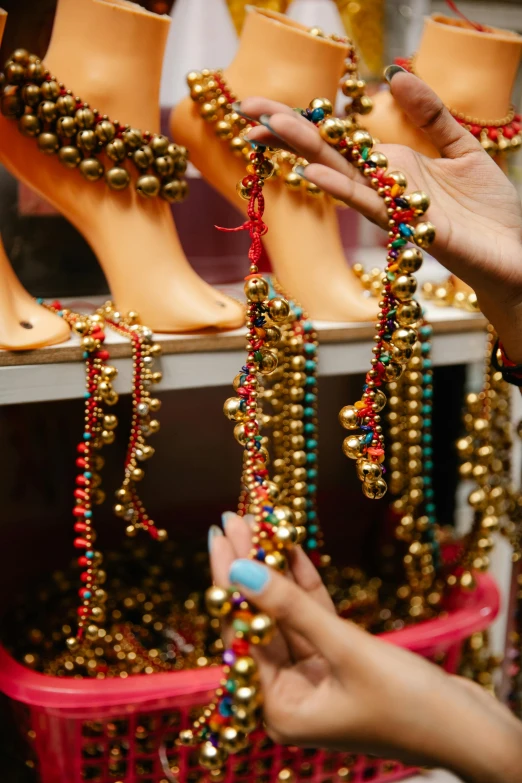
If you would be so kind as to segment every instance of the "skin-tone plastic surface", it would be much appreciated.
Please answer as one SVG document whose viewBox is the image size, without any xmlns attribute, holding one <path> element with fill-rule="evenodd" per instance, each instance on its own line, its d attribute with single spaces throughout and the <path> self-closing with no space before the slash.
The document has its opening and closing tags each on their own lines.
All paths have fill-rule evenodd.
<svg viewBox="0 0 522 783">
<path fill-rule="evenodd" d="M 376 302 L 364 299 L 359 281 L 354 277 L 346 261 L 340 236 L 334 204 L 329 198 L 312 198 L 303 193 L 289 192 L 282 181 L 268 181 L 265 187 L 265 221 L 269 228 L 264 240 L 277 279 L 288 295 L 298 301 L 312 318 L 333 321 L 364 321 L 373 319 L 376 314 Z M 259 95 L 297 107 L 306 107 L 314 97 L 326 97 L 334 101 L 346 54 L 346 46 L 328 39 L 310 35 L 306 27 L 274 12 L 251 9 L 246 19 L 236 57 L 223 74 L 228 86 L 239 99 Z M 173 111 L 171 118 L 171 132 L 177 142 L 189 146 L 192 160 L 208 182 L 244 213 L 248 205 L 236 194 L 236 184 L 246 173 L 243 160 L 233 156 L 225 143 L 216 137 L 212 126 L 200 117 L 197 107 L 188 96 Z M 194 69 L 206 67 L 204 63 L 194 63 Z"/>
<path fill-rule="evenodd" d="M 0 349 L 13 350 L 27 350 L 62 342 L 68 339 L 69 329 L 67 325 L 61 318 L 40 306 L 23 287 L 13 272 L 0 237 Z M 0 41 L 1 43 L 7 17 L 7 13 L 0 8 Z"/>
<path fill-rule="evenodd" d="M 511 104 L 511 97 L 522 51 L 522 36 L 502 30 L 487 27 L 482 33 L 463 22 L 440 15 L 433 15 L 425 20 L 423 35 L 414 62 L 415 72 L 438 94 L 445 104 L 453 110 L 487 121 L 499 120 L 506 116 Z M 365 125 L 372 135 L 384 143 L 401 143 L 431 157 L 437 157 L 438 153 L 422 133 L 411 125 L 388 91 L 384 91 L 375 96 L 373 112 L 365 118 Z"/>
<path fill-rule="evenodd" d="M 103 180 L 94 184 L 85 181 L 79 172 L 65 169 L 56 158 L 42 155 L 33 140 L 23 137 L 12 120 L 0 116 L 0 160 L 13 174 L 40 194 L 73 223 L 91 245 L 106 274 L 114 301 L 121 312 L 138 311 L 143 323 L 160 332 L 187 332 L 213 328 L 223 329 L 239 327 L 244 321 L 243 306 L 216 291 L 197 275 L 187 261 L 176 233 L 169 206 L 163 199 L 143 200 L 132 186 L 122 192 L 112 192 Z M 143 131 L 159 132 L 159 89 L 164 49 L 170 22 L 168 17 L 150 13 L 134 3 L 118 0 L 59 0 L 50 46 L 44 61 L 51 73 L 85 101 L 114 120 L 137 127 Z"/>
</svg>

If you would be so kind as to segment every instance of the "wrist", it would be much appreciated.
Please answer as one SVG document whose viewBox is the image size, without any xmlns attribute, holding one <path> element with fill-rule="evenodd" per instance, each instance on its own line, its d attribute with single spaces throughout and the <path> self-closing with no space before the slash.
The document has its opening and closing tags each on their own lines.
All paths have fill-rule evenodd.
<svg viewBox="0 0 522 783">
<path fill-rule="evenodd" d="M 506 302 L 503 306 L 499 306 L 498 302 L 492 303 L 487 296 L 483 295 L 478 297 L 480 307 L 482 311 L 494 328 L 503 346 L 507 358 L 516 365 L 522 364 L 522 301 L 511 304 Z"/>
</svg>

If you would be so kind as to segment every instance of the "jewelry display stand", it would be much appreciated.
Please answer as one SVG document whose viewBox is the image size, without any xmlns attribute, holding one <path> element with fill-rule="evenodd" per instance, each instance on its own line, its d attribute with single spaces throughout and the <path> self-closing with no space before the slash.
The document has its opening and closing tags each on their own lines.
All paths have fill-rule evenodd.
<svg viewBox="0 0 522 783">
<path fill-rule="evenodd" d="M 305 308 L 311 318 L 332 321 L 355 322 L 372 320 L 376 313 L 376 303 L 363 298 L 362 287 L 351 271 L 346 261 L 340 235 L 335 207 L 329 197 L 313 199 L 303 193 L 289 192 L 282 183 L 270 182 L 267 189 L 266 221 L 270 228 L 265 243 L 275 275 L 282 287 Z M 261 95 L 294 106 L 307 106 L 311 95 L 320 95 L 334 101 L 346 54 L 346 46 L 326 38 L 311 36 L 305 27 L 279 14 L 252 9 L 247 16 L 236 57 L 229 68 L 224 71 L 224 79 L 238 98 L 249 95 Z M 213 128 L 200 117 L 198 108 L 188 96 L 174 109 L 171 120 L 172 136 L 178 142 L 190 146 L 192 161 L 208 182 L 245 214 L 248 204 L 237 195 L 236 184 L 245 174 L 242 158 L 236 158 L 215 134 Z M 266 65 L 259 69 L 258 62 Z"/>
<path fill-rule="evenodd" d="M 35 190 L 63 214 L 87 239 L 104 269 L 116 305 L 122 312 L 139 311 L 144 323 L 159 332 L 186 332 L 212 328 L 224 329 L 237 327 L 243 322 L 242 305 L 216 291 L 199 278 L 187 262 L 177 236 L 168 203 L 156 199 L 144 200 L 131 188 L 119 193 L 111 193 L 104 181 L 85 183 L 77 171 L 64 170 L 56 158 L 42 155 L 32 140 L 22 137 L 13 120 L 0 116 L 0 160 L 12 174 Z M 100 0 L 59 0 L 51 41 L 44 63 L 53 75 L 98 110 L 126 124 L 154 133 L 159 132 L 159 92 L 164 49 L 169 29 L 169 19 L 146 11 L 132 2 Z"/>
<path fill-rule="evenodd" d="M 509 111 L 512 93 L 522 51 L 522 37 L 508 31 L 486 28 L 484 32 L 477 31 L 469 24 L 439 14 L 426 18 L 423 33 L 418 50 L 414 57 L 414 71 L 439 95 L 446 105 L 456 112 L 479 119 L 482 123 L 505 117 Z M 383 143 L 401 143 L 431 157 L 437 157 L 437 152 L 421 131 L 415 129 L 395 102 L 389 91 L 382 91 L 375 97 L 373 111 L 365 119 L 365 125 L 371 133 Z"/>
</svg>

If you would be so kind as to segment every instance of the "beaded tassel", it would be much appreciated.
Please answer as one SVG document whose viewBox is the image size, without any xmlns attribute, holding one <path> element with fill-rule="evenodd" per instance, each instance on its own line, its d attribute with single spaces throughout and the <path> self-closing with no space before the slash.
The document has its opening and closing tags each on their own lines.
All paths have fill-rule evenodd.
<svg viewBox="0 0 522 783">
<path fill-rule="evenodd" d="M 154 359 L 161 355 L 161 346 L 153 341 L 153 333 L 149 328 L 139 324 L 137 313 L 131 313 L 125 319 L 114 308 L 111 302 L 104 307 L 107 324 L 115 331 L 129 339 L 132 347 L 133 363 L 132 396 L 132 412 L 131 433 L 124 466 L 125 474 L 122 485 L 116 492 L 115 514 L 127 521 L 126 534 L 131 538 L 141 529 L 145 530 L 154 538 L 163 542 L 167 537 L 167 530 L 158 529 L 148 515 L 139 497 L 136 484 L 144 478 L 144 471 L 141 466 L 153 456 L 155 449 L 146 443 L 146 438 L 158 432 L 160 428 L 159 421 L 150 415 L 159 412 L 161 405 L 160 400 L 152 396 L 149 388 L 162 380 L 162 372 L 153 370 Z"/>
<path fill-rule="evenodd" d="M 86 370 L 85 421 L 83 437 L 77 448 L 76 466 L 79 470 L 74 491 L 75 504 L 73 509 L 75 538 L 74 547 L 79 551 L 78 564 L 81 569 L 80 579 L 82 583 L 79 593 L 81 604 L 78 609 L 78 622 L 76 635 L 67 639 L 67 646 L 72 650 L 78 648 L 84 639 L 93 640 L 98 638 L 98 623 L 105 620 L 104 604 L 107 596 L 101 586 L 105 580 L 105 573 L 101 568 L 102 554 L 94 549 L 96 534 L 93 528 L 93 506 L 103 502 L 105 496 L 100 487 L 101 479 L 98 472 L 103 466 L 103 460 L 99 453 L 102 446 L 113 442 L 115 428 L 118 422 L 116 416 L 104 412 L 104 405 L 113 406 L 119 399 L 112 387 L 112 381 L 117 375 L 116 369 L 108 364 L 109 354 L 102 346 L 105 340 L 104 321 L 100 315 L 82 316 L 63 308 L 58 301 L 47 307 L 65 319 L 75 333 L 80 336 Z"/>
<path fill-rule="evenodd" d="M 233 383 L 238 396 L 225 401 L 224 412 L 235 423 L 234 436 L 244 448 L 240 513 L 253 513 L 254 519 L 251 557 L 281 571 L 286 569 L 285 551 L 304 538 L 306 531 L 304 526 L 296 526 L 294 514 L 288 506 L 275 506 L 272 495 L 277 494 L 277 485 L 269 481 L 268 453 L 262 444 L 260 403 L 261 377 L 272 373 L 278 365 L 277 353 L 269 347 L 280 339 L 280 331 L 277 325 L 285 323 L 290 315 L 290 307 L 286 299 L 279 297 L 269 298 L 269 284 L 259 275 L 258 266 L 262 251 L 261 238 L 267 230 L 263 220 L 264 202 L 262 191 L 264 182 L 273 172 L 273 164 L 263 155 L 264 147 L 258 145 L 255 152 L 251 152 L 247 175 L 241 183 L 249 192 L 248 221 L 236 230 L 248 230 L 251 238 L 249 275 L 245 278 L 247 338 L 247 360 Z M 229 618 L 234 634 L 233 642 L 223 655 L 225 676 L 213 702 L 206 708 L 191 729 L 181 732 L 179 740 L 184 746 L 202 742 L 199 759 L 202 766 L 210 770 L 220 769 L 226 761 L 228 754 L 237 752 L 246 746 L 249 735 L 257 725 L 257 712 L 261 702 L 256 662 L 249 654 L 250 644 L 266 644 L 272 639 L 274 624 L 270 617 L 254 610 L 237 590 L 214 586 L 207 591 L 206 600 L 209 613 L 214 617 Z"/>
<path fill-rule="evenodd" d="M 320 98 L 312 101 L 302 115 L 316 124 L 323 139 L 335 148 L 357 167 L 384 201 L 388 216 L 387 264 L 383 281 L 383 291 L 378 318 L 371 370 L 367 373 L 362 398 L 353 405 L 345 406 L 340 413 L 341 424 L 347 429 L 359 431 L 346 437 L 343 443 L 343 452 L 350 458 L 357 460 L 357 473 L 363 484 L 363 492 L 368 498 L 377 499 L 383 497 L 388 487 L 382 476 L 382 464 L 385 458 L 384 441 L 380 413 L 387 401 L 382 388 L 386 382 L 397 380 L 412 355 L 417 336 L 417 326 L 422 314 L 420 305 L 413 297 L 418 283 L 413 275 L 421 266 L 423 257 L 418 247 L 406 247 L 411 240 L 421 247 L 428 247 L 435 239 L 435 229 L 431 223 L 423 222 L 411 226 L 412 219 L 425 213 L 429 206 L 429 197 L 420 191 L 405 196 L 407 184 L 404 174 L 398 171 L 387 173 L 388 160 L 382 152 L 372 151 L 374 140 L 367 131 L 348 128 L 343 120 L 333 117 L 330 103 Z"/>
</svg>

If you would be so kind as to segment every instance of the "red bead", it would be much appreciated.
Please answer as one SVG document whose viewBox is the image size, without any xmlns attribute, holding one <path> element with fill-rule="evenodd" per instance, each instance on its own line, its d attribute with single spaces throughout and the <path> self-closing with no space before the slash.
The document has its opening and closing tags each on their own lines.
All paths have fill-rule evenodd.
<svg viewBox="0 0 522 783">
<path fill-rule="evenodd" d="M 515 133 L 519 133 L 522 127 L 519 120 L 512 122 L 511 126 L 513 129 Z"/>
<path fill-rule="evenodd" d="M 60 302 L 61 301 L 55 300 L 51 303 L 51 307 L 58 310 L 62 310 L 63 308 Z"/>
<path fill-rule="evenodd" d="M 96 357 L 102 360 L 103 361 L 107 361 L 110 357 L 110 353 L 106 350 L 100 350 L 96 352 Z"/>
<path fill-rule="evenodd" d="M 82 587 L 78 592 L 79 596 L 83 599 L 84 599 L 86 594 L 90 592 L 88 589 L 89 588 Z"/>
<path fill-rule="evenodd" d="M 247 654 L 249 650 L 249 643 L 242 639 L 234 639 L 232 643 L 232 649 L 237 655 L 241 656 Z"/>
<path fill-rule="evenodd" d="M 84 516 L 86 511 L 85 507 L 81 506 L 75 506 L 73 509 L 73 515 L 77 517 L 82 517 Z"/>
<path fill-rule="evenodd" d="M 85 617 L 88 615 L 89 611 L 87 607 L 79 607 L 77 610 L 77 614 L 81 617 Z"/>
<path fill-rule="evenodd" d="M 79 537 L 79 538 L 74 539 L 74 544 L 75 548 L 82 548 L 87 549 L 90 547 L 90 543 L 84 538 Z"/>
<path fill-rule="evenodd" d="M 249 394 L 249 390 L 244 387 L 245 386 L 239 386 L 237 390 L 238 395 L 242 397 L 247 397 Z"/>
<path fill-rule="evenodd" d="M 86 444 L 82 442 L 77 445 L 77 452 L 81 454 L 85 454 L 87 450 L 87 448 Z"/>
<path fill-rule="evenodd" d="M 75 489 L 74 492 L 74 497 L 82 500 L 87 499 L 88 495 L 87 494 L 84 490 L 80 489 Z"/>
<path fill-rule="evenodd" d="M 148 529 L 148 531 L 152 538 L 154 538 L 156 541 L 158 537 L 158 529 L 154 526 L 150 526 Z"/>
<path fill-rule="evenodd" d="M 78 558 L 78 565 L 81 567 L 87 567 L 90 563 L 90 562 L 85 556 L 81 556 L 83 557 Z"/>
<path fill-rule="evenodd" d="M 495 128 L 488 128 L 488 135 L 491 140 L 496 141 L 498 140 L 498 130 Z"/>
<path fill-rule="evenodd" d="M 88 527 L 86 523 L 84 522 L 77 521 L 74 525 L 74 530 L 79 533 L 84 532 Z"/>
<path fill-rule="evenodd" d="M 503 133 L 504 137 L 508 139 L 512 139 L 515 134 L 515 132 L 513 128 L 509 126 L 503 128 Z"/>
<path fill-rule="evenodd" d="M 79 474 L 81 475 L 76 476 L 76 484 L 80 486 L 86 486 L 88 482 L 84 475 Z"/>
<path fill-rule="evenodd" d="M 91 579 L 91 575 L 87 572 L 82 572 L 80 576 L 81 581 L 84 582 L 89 582 Z"/>
</svg>

